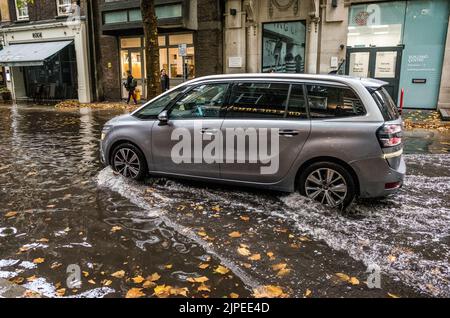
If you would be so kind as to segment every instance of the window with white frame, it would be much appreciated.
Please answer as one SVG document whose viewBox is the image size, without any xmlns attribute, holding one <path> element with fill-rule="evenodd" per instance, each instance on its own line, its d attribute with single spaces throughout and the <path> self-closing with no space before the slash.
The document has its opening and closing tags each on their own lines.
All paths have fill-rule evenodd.
<svg viewBox="0 0 450 318">
<path fill-rule="evenodd" d="M 72 4 L 72 0 L 56 0 L 57 4 L 57 12 L 58 16 L 62 16 L 69 15 L 71 12 Z"/>
<path fill-rule="evenodd" d="M 28 5 L 27 1 L 23 0 L 15 0 L 17 20 L 28 20 L 29 18 L 28 9 Z"/>
</svg>

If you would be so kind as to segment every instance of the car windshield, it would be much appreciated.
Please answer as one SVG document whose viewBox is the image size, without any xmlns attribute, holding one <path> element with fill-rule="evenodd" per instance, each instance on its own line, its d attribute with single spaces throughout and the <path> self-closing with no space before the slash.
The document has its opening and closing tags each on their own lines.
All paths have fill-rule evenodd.
<svg viewBox="0 0 450 318">
<path fill-rule="evenodd" d="M 148 104 L 132 115 L 140 119 L 154 119 L 187 87 L 183 87 L 175 90 L 167 94 Z"/>
<path fill-rule="evenodd" d="M 373 97 L 377 104 L 383 116 L 386 121 L 397 120 L 400 116 L 397 107 L 395 103 L 385 88 L 381 87 L 371 92 Z"/>
</svg>

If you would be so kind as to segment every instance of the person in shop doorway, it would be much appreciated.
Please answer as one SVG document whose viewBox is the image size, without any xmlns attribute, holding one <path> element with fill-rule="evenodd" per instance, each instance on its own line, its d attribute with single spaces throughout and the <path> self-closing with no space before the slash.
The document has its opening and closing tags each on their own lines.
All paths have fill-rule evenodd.
<svg viewBox="0 0 450 318">
<path fill-rule="evenodd" d="M 125 87 L 128 92 L 128 96 L 127 103 L 128 105 L 130 102 L 131 98 L 133 98 L 134 104 L 137 105 L 136 93 L 135 92 L 137 86 L 137 82 L 132 75 L 130 71 L 127 71 L 127 79 L 125 83 L 124 84 Z"/>
<path fill-rule="evenodd" d="M 170 89 L 170 85 L 169 78 L 167 74 L 165 69 L 162 69 L 161 72 L 161 88 L 162 92 L 165 92 L 169 90 Z"/>
</svg>

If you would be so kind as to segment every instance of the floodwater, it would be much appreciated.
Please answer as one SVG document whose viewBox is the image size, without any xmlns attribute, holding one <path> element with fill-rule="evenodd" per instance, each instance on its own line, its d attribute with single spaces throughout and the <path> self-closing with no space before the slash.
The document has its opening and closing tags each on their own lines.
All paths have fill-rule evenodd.
<svg viewBox="0 0 450 318">
<path fill-rule="evenodd" d="M 0 105 L 0 278 L 7 279 L 50 297 L 124 297 L 131 288 L 140 288 L 145 296 L 155 296 L 154 287 L 164 285 L 179 289 L 171 296 L 204 297 L 249 297 L 261 286 L 271 285 L 280 287 L 284 295 L 292 297 L 426 297 L 431 296 L 450 297 L 450 197 L 448 193 L 450 186 L 450 135 L 425 132 L 408 135 L 406 143 L 408 174 L 405 185 L 398 195 L 381 200 L 358 201 L 344 214 L 325 208 L 298 195 L 151 178 L 144 183 L 135 183 L 116 175 L 108 168 L 103 168 L 98 160 L 98 140 L 102 125 L 120 112 L 83 110 L 71 111 L 58 111 L 50 107 Z M 73 263 L 81 268 L 81 286 L 73 288 L 66 287 L 67 267 Z M 369 288 L 365 282 L 372 277 L 367 271 L 368 266 L 381 270 L 380 288 Z M 151 283 L 144 288 L 141 277 L 145 279 L 154 273 Z"/>
</svg>

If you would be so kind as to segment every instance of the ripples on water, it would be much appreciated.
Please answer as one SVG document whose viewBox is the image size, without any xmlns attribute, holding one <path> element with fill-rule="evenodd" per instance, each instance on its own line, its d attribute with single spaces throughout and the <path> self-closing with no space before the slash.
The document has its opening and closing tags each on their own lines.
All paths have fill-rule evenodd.
<svg viewBox="0 0 450 318">
<path fill-rule="evenodd" d="M 173 212 L 181 205 L 208 204 L 212 202 L 225 208 L 222 212 L 232 218 L 244 211 L 252 217 L 251 228 L 243 228 L 241 232 L 257 233 L 266 231 L 274 223 L 323 241 L 334 250 L 343 252 L 367 265 L 375 263 L 391 278 L 398 279 L 419 291 L 429 295 L 450 297 L 449 277 L 450 207 L 448 193 L 450 185 L 449 155 L 406 155 L 409 171 L 403 189 L 395 196 L 381 200 L 358 201 L 345 215 L 329 210 L 296 194 L 284 195 L 253 190 L 236 191 L 232 189 L 151 178 L 146 185 L 134 183 L 114 174 L 109 168 L 102 169 L 97 161 L 98 137 L 101 127 L 114 113 L 110 112 L 57 112 L 44 108 L 0 108 L 0 192 L 3 211 L 22 211 L 21 215 L 0 225 L 1 250 L 0 277 L 9 278 L 27 273 L 39 273 L 43 276 L 56 276 L 48 269 L 41 272 L 26 266 L 32 259 L 44 253 L 49 261 L 75 262 L 98 271 L 113 271 L 123 266 L 130 272 L 160 272 L 165 264 L 173 263 L 181 269 L 171 274 L 168 283 L 182 283 L 186 273 L 198 273 L 197 264 L 208 254 L 231 269 L 246 288 L 239 291 L 243 295 L 250 289 L 270 279 L 257 272 L 245 271 L 235 257 L 235 252 L 227 247 L 227 240 L 221 246 L 205 242 L 188 223 L 209 224 L 219 232 L 221 223 L 210 213 L 196 214 L 197 221 Z M 86 288 L 75 297 L 88 297 L 123 294 L 125 286 L 115 283 L 110 287 Z M 39 290 L 50 296 L 55 296 L 55 282 L 42 279 L 26 284 L 27 288 Z M 15 255 L 19 248 L 43 237 L 51 238 L 47 246 L 31 246 L 25 260 Z M 234 290 L 235 279 L 228 283 L 218 282 L 217 296 Z M 111 240 L 110 228 L 119 225 L 129 236 L 118 234 Z M 269 245 L 270 241 L 254 242 L 254 244 Z M 65 276 L 60 274 L 54 280 L 63 280 Z M 300 281 L 305 277 L 294 277 Z"/>
</svg>

